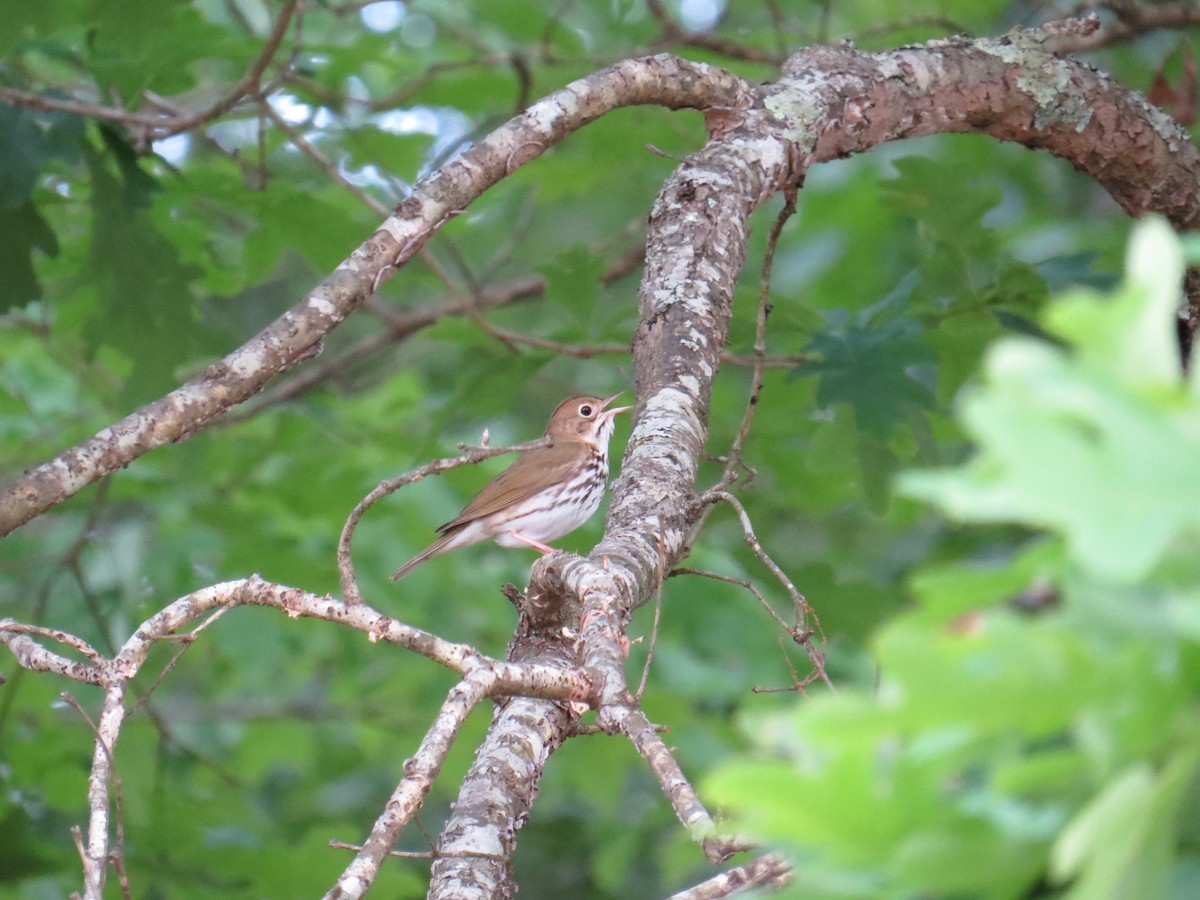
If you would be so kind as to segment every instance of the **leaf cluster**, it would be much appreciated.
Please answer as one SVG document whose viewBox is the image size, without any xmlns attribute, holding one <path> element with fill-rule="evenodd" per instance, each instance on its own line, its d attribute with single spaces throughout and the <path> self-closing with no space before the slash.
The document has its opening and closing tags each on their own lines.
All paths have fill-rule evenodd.
<svg viewBox="0 0 1200 900">
<path fill-rule="evenodd" d="M 728 764 L 711 779 L 712 795 L 738 812 L 738 822 L 795 850 L 803 896 L 1027 896 L 1054 885 L 1072 897 L 1189 897 L 1197 884 L 1196 779 L 1199 755 L 1196 609 L 1200 608 L 1200 570 L 1195 549 L 1200 527 L 1190 470 L 1200 447 L 1200 377 L 1181 377 L 1172 321 L 1183 270 L 1180 245 L 1162 222 L 1150 222 L 1135 234 L 1124 284 L 1111 293 L 1077 289 L 1047 308 L 1040 321 L 1055 340 L 1009 336 L 987 351 L 983 381 L 964 396 L 960 418 L 978 448 L 960 468 L 906 474 L 899 487 L 962 521 L 1014 523 L 1029 529 L 1029 538 L 1013 548 L 915 568 L 908 578 L 914 606 L 883 625 L 871 639 L 880 678 L 877 686 L 820 697 L 785 714 L 746 716 L 745 723 L 775 761 Z"/>
<path fill-rule="evenodd" d="M 1066 164 L 972 136 L 915 141 L 813 170 L 776 252 L 766 352 L 788 366 L 769 370 L 744 459 L 758 474 L 741 494 L 762 540 L 817 609 L 838 698 L 816 697 L 796 713 L 794 694 L 751 694 L 792 681 L 774 626 L 737 586 L 689 577 L 667 581 L 645 708 L 665 724 L 689 776 L 777 740 L 796 756 L 736 788 L 772 824 L 762 832 L 800 846 L 774 822 L 804 823 L 821 890 L 883 891 L 910 884 L 949 894 L 985 882 L 1009 859 L 1026 886 L 1054 858 L 1063 878 L 1100 866 L 1115 813 L 1137 812 L 1146 837 L 1184 789 L 1192 653 L 1159 632 L 1193 629 L 1177 527 L 1197 506 L 1148 462 L 1191 426 L 1178 387 L 1160 387 L 1171 416 L 1075 368 L 1076 358 L 1038 340 L 1018 344 L 1026 387 L 996 373 L 959 422 L 952 405 L 988 346 L 1003 336 L 1052 334 L 1082 357 L 1104 329 L 1067 322 L 1081 299 L 1044 318 L 1045 298 L 1072 285 L 1112 286 L 1127 228 L 1119 211 Z M 762 80 L 778 71 L 761 57 L 847 36 L 871 47 L 1009 27 L 1012 3 L 978 2 L 728 4 L 713 26 L 685 18 L 694 4 L 665 4 L 684 24 L 743 44 L 741 55 L 669 41 L 642 3 L 312 3 L 267 70 L 270 98 L 245 98 L 217 120 L 148 147 L 118 120 L 0 103 L 0 476 L 49 458 L 201 370 L 282 312 L 374 230 L 380 217 L 351 190 L 390 208 L 416 179 L 536 97 L 614 60 L 666 49 Z M 583 355 L 498 339 L 485 323 L 571 348 L 626 346 L 636 322 L 637 253 L 648 208 L 673 163 L 705 140 L 700 116 L 639 107 L 604 117 L 509 178 L 453 221 L 377 297 L 381 307 L 345 322 L 310 367 L 350 354 L 311 389 L 286 398 L 268 393 L 206 433 L 157 450 L 0 542 L 0 614 L 69 630 L 108 651 L 164 603 L 208 583 L 252 574 L 318 591 L 337 591 L 334 542 L 349 509 L 378 482 L 489 433 L 494 444 L 534 438 L 557 402 L 573 391 L 613 392 L 633 380 L 626 355 Z M 140 895 L 289 897 L 319 890 L 345 862 L 325 841 L 360 839 L 451 681 L 445 672 L 329 628 L 242 609 L 210 629 L 172 669 L 125 731 L 119 753 L 128 872 Z M 254 64 L 279 3 L 0 1 L 0 85 L 146 113 L 154 96 L 186 109 L 204 109 Z M 552 764 L 515 861 L 528 895 L 655 897 L 709 874 L 637 761 L 600 738 L 575 741 Z M 91 731 L 57 696 L 63 686 L 7 663 L 0 702 L 0 896 L 62 896 L 78 887 L 78 862 L 68 829 L 82 820 Z M 500 466 L 503 461 L 422 483 L 376 507 L 357 533 L 354 558 L 368 601 L 422 627 L 500 654 L 514 622 L 495 585 L 527 578 L 530 557 L 483 546 L 428 564 L 395 589 L 386 578 Z M 439 321 L 407 338 L 352 352 L 401 315 L 539 274 L 547 280 L 543 296 Z M 694 547 L 692 563 L 730 575 L 763 579 L 735 521 L 716 512 Z M 1089 417 L 1053 424 L 1030 455 L 1024 432 L 1046 409 L 1022 400 L 1053 373 L 1095 402 Z M 762 211 L 736 301 L 730 352 L 752 353 L 759 270 L 774 209 Z M 938 492 L 939 510 L 894 493 L 893 476 L 907 467 L 962 463 L 976 440 L 989 454 Z M 725 454 L 745 411 L 750 373 L 727 365 L 712 400 L 710 452 Z M 485 722 L 471 720 L 422 817 L 435 834 Z M 426 863 L 396 862 L 375 888 L 385 896 L 420 896 Z M 1061 611 L 1027 618 L 1004 603 L 1040 588 L 1064 598 Z M 1130 84 L 1146 83 L 1158 57 L 1149 45 L 1115 58 Z M 1139 497 L 1164 505 L 1165 531 L 1133 528 Z M 1139 583 L 1161 616 L 1129 623 L 1131 583 Z M 641 612 L 629 671 L 647 657 L 652 613 Z M 325 167 L 264 113 L 264 101 L 328 162 Z M 1084 571 L 1099 559 L 1136 567 L 1123 580 Z M 1124 343 L 1119 327 L 1095 346 L 1094 370 Z M 139 686 L 148 693 L 173 656 L 161 648 Z M 600 536 L 598 519 L 562 543 L 583 551 Z M 1021 426 L 986 444 L 993 416 Z M 1063 483 L 1079 506 L 1047 506 Z M 964 529 L 942 512 L 995 522 Z M 1054 541 L 1030 539 L 1033 527 L 1056 529 Z M 94 712 L 99 698 L 79 688 L 79 704 Z M 716 461 L 701 471 L 701 487 L 720 476 Z M 1122 487 L 1120 503 L 1090 484 Z M 1061 852 L 1053 835 L 1076 822 Z M 428 849 L 418 833 L 402 849 Z"/>
</svg>

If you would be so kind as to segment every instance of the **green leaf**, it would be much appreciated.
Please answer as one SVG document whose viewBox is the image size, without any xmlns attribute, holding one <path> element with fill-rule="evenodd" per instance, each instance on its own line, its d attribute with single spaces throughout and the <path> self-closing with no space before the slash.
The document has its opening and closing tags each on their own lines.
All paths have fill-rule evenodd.
<svg viewBox="0 0 1200 900">
<path fill-rule="evenodd" d="M 1115 286 L 1115 281 L 1109 273 L 1096 270 L 1095 265 L 1098 259 L 1098 254 L 1092 251 L 1050 257 L 1039 262 L 1036 268 L 1050 290 L 1060 291 L 1079 286 L 1086 286 L 1101 290 L 1112 290 Z"/>
<path fill-rule="evenodd" d="M 58 256 L 59 248 L 57 237 L 32 201 L 30 201 L 15 209 L 0 209 L 0 302 L 0 312 L 43 296 L 34 267 L 34 251 L 38 250 L 50 257 Z"/>
<path fill-rule="evenodd" d="M 916 220 L 926 239 L 959 248 L 992 241 L 982 223 L 984 215 L 1000 203 L 1002 195 L 998 185 L 982 178 L 978 171 L 966 166 L 948 164 L 938 159 L 926 156 L 908 156 L 892 161 L 899 175 L 885 184 L 880 193 L 884 204 L 896 213 Z"/>
<path fill-rule="evenodd" d="M 27 203 L 32 193 L 36 177 L 48 153 L 47 142 L 33 115 L 18 108 L 0 105 L 0 213 L 21 207 Z"/>
<path fill-rule="evenodd" d="M 1200 747 L 1194 746 L 1178 751 L 1157 774 L 1145 762 L 1132 765 L 1120 774 L 1064 829 L 1053 850 L 1052 871 L 1057 880 L 1073 882 L 1067 896 L 1081 900 L 1120 900 L 1131 897 L 1166 897 L 1175 847 L 1175 829 L 1183 802 L 1190 794 L 1200 760 Z"/>
<path fill-rule="evenodd" d="M 888 439 L 897 426 L 920 416 L 921 411 L 934 407 L 933 394 L 926 377 L 926 368 L 934 362 L 934 356 L 922 340 L 922 328 L 916 320 L 902 317 L 886 318 L 884 312 L 897 304 L 903 288 L 876 306 L 863 311 L 852 320 L 842 310 L 828 313 L 829 328 L 815 335 L 805 348 L 805 352 L 821 358 L 799 364 L 792 372 L 792 377 L 817 376 L 820 380 L 816 398 L 818 403 L 825 406 L 844 403 L 853 408 L 859 426 L 880 441 Z"/>
<path fill-rule="evenodd" d="M 90 0 L 82 17 L 89 27 L 87 63 L 97 82 L 104 90 L 115 89 L 128 101 L 134 101 L 142 90 L 149 88 L 167 96 L 189 90 L 196 83 L 191 67 L 202 53 L 228 53 L 231 46 L 241 44 L 247 63 L 260 45 L 258 38 L 236 41 L 224 30 L 206 21 L 197 8 L 185 0 L 124 0 L 118 3 Z M 231 83 L 241 76 L 240 65 L 228 68 Z"/>
<path fill-rule="evenodd" d="M 1154 216 L 1140 222 L 1130 241 L 1124 286 L 1109 299 L 1089 290 L 1071 293 L 1048 309 L 1045 318 L 1048 329 L 1073 344 L 1078 355 L 1101 371 L 1111 371 L 1119 381 L 1132 387 L 1149 386 L 1177 387 L 1180 380 L 1180 361 L 1174 321 L 1184 274 L 1183 256 L 1179 240 L 1165 221 Z"/>
<path fill-rule="evenodd" d="M 601 284 L 599 279 L 608 264 L 605 258 L 584 244 L 575 244 L 557 255 L 539 269 L 547 278 L 547 295 L 556 306 L 560 306 L 572 314 L 577 321 L 590 319 L 596 315 Z"/>
<path fill-rule="evenodd" d="M 939 621 L 946 621 L 968 612 L 976 612 L 1016 600 L 1031 589 L 1049 590 L 1063 579 L 1062 547 L 1055 541 L 1037 541 L 1012 558 L 985 561 L 967 560 L 943 565 L 931 564 L 925 566 L 911 579 L 910 589 L 919 599 L 926 614 Z"/>
<path fill-rule="evenodd" d="M 194 360 L 197 356 L 215 352 L 221 346 L 214 333 L 199 320 L 190 284 L 200 273 L 196 267 L 181 262 L 178 249 L 154 227 L 146 210 L 157 184 L 140 166 L 128 148 L 115 137 L 107 142 L 108 155 L 88 147 L 86 155 L 92 179 L 90 244 L 88 250 L 88 285 L 72 299 L 73 312 L 82 316 L 82 333 L 95 356 L 103 346 L 115 347 L 134 362 L 134 371 L 126 386 L 127 398 L 144 400 L 170 388 L 181 379 L 177 367 Z"/>
<path fill-rule="evenodd" d="M 0 0 L 0 19 L 6 26 L 0 30 L 0 54 L 7 54 L 24 42 L 46 37 L 54 33 L 55 29 L 65 24 L 74 23 L 79 11 L 71 2 L 53 3 L 29 3 L 24 0 Z"/>
<path fill-rule="evenodd" d="M 937 473 L 911 473 L 900 479 L 900 490 L 908 495 L 934 501 L 951 514 L 968 521 L 1012 521 L 1062 532 L 1074 558 L 1091 570 L 1120 582 L 1142 577 L 1188 535 L 1200 534 L 1200 481 L 1194 478 L 1194 463 L 1200 448 L 1200 395 L 1184 391 L 1172 334 L 1174 303 L 1182 270 L 1178 245 L 1160 222 L 1143 224 L 1131 248 L 1129 279 L 1112 300 L 1089 294 L 1073 294 L 1046 315 L 1048 328 L 1072 342 L 1072 351 L 1025 338 L 1005 339 L 988 353 L 984 385 L 965 399 L 961 418 L 979 446 L 977 457 L 964 468 Z"/>
</svg>

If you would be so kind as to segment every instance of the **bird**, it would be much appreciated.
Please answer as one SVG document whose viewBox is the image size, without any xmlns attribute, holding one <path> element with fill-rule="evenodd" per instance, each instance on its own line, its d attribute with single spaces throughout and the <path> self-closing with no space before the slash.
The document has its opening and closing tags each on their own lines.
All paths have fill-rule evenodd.
<svg viewBox="0 0 1200 900">
<path fill-rule="evenodd" d="M 605 490 L 609 472 L 608 449 L 616 415 L 633 407 L 607 408 L 623 391 L 608 397 L 578 396 L 565 399 L 552 413 L 544 435 L 549 443 L 526 450 L 506 469 L 486 484 L 455 518 L 435 529 L 440 537 L 392 574 L 391 579 L 397 582 L 431 557 L 490 539 L 504 547 L 530 546 L 546 555 L 557 551 L 544 542 L 560 538 L 584 524 L 597 511 Z"/>
</svg>

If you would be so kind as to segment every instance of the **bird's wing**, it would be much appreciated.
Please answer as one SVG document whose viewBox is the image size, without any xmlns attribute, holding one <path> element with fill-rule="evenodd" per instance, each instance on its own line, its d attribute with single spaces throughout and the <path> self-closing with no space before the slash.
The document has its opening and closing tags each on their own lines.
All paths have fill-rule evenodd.
<svg viewBox="0 0 1200 900">
<path fill-rule="evenodd" d="M 564 479 L 572 466 L 579 458 L 580 449 L 567 440 L 544 447 L 539 447 L 525 452 L 509 467 L 485 485 L 456 517 L 438 528 L 436 533 L 443 534 L 535 495 Z"/>
</svg>

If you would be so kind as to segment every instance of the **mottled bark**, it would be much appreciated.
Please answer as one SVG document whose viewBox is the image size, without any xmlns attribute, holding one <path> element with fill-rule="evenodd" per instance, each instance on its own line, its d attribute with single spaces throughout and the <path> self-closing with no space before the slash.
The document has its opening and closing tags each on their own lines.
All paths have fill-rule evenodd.
<svg viewBox="0 0 1200 900">
<path fill-rule="evenodd" d="M 1049 52 L 1065 36 L 1087 36 L 1079 25 L 989 39 L 941 41 L 884 53 L 818 46 L 791 57 L 776 82 L 754 86 L 714 68 L 663 56 L 623 63 L 579 81 L 539 102 L 426 180 L 339 268 L 267 329 L 193 381 L 0 489 L 0 536 L 163 442 L 182 440 L 304 358 L 440 227 L 486 189 L 578 128 L 617 106 L 643 102 L 705 110 L 710 140 L 672 173 L 651 210 L 634 351 L 637 416 L 600 544 L 585 558 L 559 554 L 536 564 L 507 665 L 369 610 L 250 579 L 233 598 L 219 585 L 173 605 L 143 626 L 114 660 L 77 663 L 39 648 L 34 638 L 65 639 L 0 622 L 0 636 L 24 664 L 107 687 L 94 760 L 85 869 L 86 897 L 101 896 L 108 856 L 108 762 L 124 710 L 124 688 L 153 642 L 216 605 L 262 602 L 298 615 L 318 615 L 423 653 L 462 673 L 361 850 L 328 895 L 355 898 L 366 892 L 400 830 L 419 807 L 467 713 L 487 696 L 523 695 L 499 709 L 438 844 L 430 893 L 440 897 L 505 897 L 514 891 L 509 861 L 548 758 L 574 731 L 577 699 L 597 708 L 599 728 L 629 738 L 660 782 L 677 815 L 711 859 L 724 859 L 736 845 L 715 838 L 709 816 L 634 699 L 626 682 L 624 632 L 630 617 L 685 554 L 699 511 L 695 480 L 706 439 L 712 386 L 729 328 L 735 286 L 746 258 L 749 216 L 773 194 L 801 185 L 809 166 L 902 138 L 946 132 L 975 133 L 1053 153 L 1095 178 L 1131 216 L 1156 211 L 1184 230 L 1200 218 L 1200 157 L 1185 133 L 1141 98 L 1087 66 Z M 742 868 L 701 896 L 783 877 L 777 859 Z"/>
<path fill-rule="evenodd" d="M 728 329 L 734 287 L 745 259 L 748 217 L 767 197 L 803 180 L 809 166 L 903 138 L 945 132 L 973 132 L 1051 152 L 1091 175 L 1132 215 L 1158 211 L 1182 229 L 1193 227 L 1199 215 L 1200 157 L 1182 130 L 1142 99 L 1090 67 L 1049 53 L 1043 32 L 1016 32 L 1001 39 L 943 42 L 886 53 L 863 53 L 847 48 L 813 48 L 790 59 L 777 83 L 744 88 L 734 103 L 709 111 L 711 141 L 678 168 L 661 191 L 650 216 L 645 273 L 639 294 L 639 324 L 633 340 L 637 401 L 636 422 L 613 493 L 604 539 L 586 559 L 558 555 L 535 567 L 529 591 L 581 610 L 576 658 L 598 690 L 600 727 L 619 732 L 636 706 L 624 678 L 622 636 L 632 611 L 652 596 L 664 575 L 686 552 L 690 525 L 695 517 L 695 477 L 705 442 L 712 384 Z M 476 766 L 489 769 L 488 747 L 505 744 L 500 728 L 521 726 L 497 718 Z M 678 785 L 659 775 L 678 815 L 702 842 L 706 832 L 684 816 L 688 806 L 670 795 Z M 502 829 L 509 851 L 526 810 L 498 824 L 488 817 L 488 829 Z M 517 796 L 532 796 L 541 771 L 529 765 L 527 781 L 507 786 Z M 469 896 L 506 896 L 510 887 L 498 876 L 494 894 L 480 888 Z M 570 735 L 565 731 L 544 744 L 552 748 Z M 497 860 L 479 864 L 499 872 Z M 461 896 L 432 889 L 431 896 Z M 642 752 L 653 769 L 652 753 Z"/>
<path fill-rule="evenodd" d="M 310 293 L 251 340 L 189 382 L 60 455 L 0 487 L 0 538 L 87 485 L 121 468 L 157 446 L 186 439 L 232 407 L 253 396 L 281 372 L 319 352 L 321 341 L 414 255 L 436 231 L 490 187 L 568 135 L 617 107 L 652 103 L 674 109 L 705 106 L 732 92 L 738 80 L 713 67 L 662 56 L 622 62 L 571 84 L 540 101 L 420 183 L 375 232 Z"/>
</svg>

